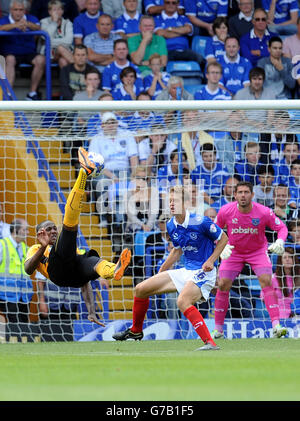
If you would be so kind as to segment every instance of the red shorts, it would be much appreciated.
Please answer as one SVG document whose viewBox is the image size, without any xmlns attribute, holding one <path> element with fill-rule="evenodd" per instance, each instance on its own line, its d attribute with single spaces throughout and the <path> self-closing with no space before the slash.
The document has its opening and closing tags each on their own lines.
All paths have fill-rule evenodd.
<svg viewBox="0 0 300 421">
<path fill-rule="evenodd" d="M 272 264 L 270 259 L 266 248 L 254 251 L 253 253 L 242 254 L 233 249 L 231 256 L 227 259 L 222 261 L 219 268 L 219 279 L 228 278 L 233 281 L 239 275 L 243 268 L 247 262 L 258 277 L 264 274 L 272 275 Z"/>
</svg>

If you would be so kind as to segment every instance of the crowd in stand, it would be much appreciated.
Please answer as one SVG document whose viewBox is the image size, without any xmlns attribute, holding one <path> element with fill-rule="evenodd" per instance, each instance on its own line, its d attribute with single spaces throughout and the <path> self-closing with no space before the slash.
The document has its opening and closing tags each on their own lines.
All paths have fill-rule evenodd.
<svg viewBox="0 0 300 421">
<path fill-rule="evenodd" d="M 50 0 L 1 1 L 0 31 L 24 32 L 42 30 L 49 34 L 51 41 L 51 61 L 59 65 L 60 95 L 61 100 L 208 100 L 287 99 L 299 97 L 300 74 L 295 56 L 300 56 L 300 21 L 297 0 L 241 0 L 237 1 L 193 0 Z M 90 140 L 87 148 L 104 156 L 106 166 L 103 176 L 94 182 L 92 193 L 97 203 L 103 202 L 102 192 L 105 181 L 109 179 L 107 215 L 102 213 L 101 225 L 117 226 L 113 232 L 116 238 L 125 232 L 127 240 L 133 242 L 136 231 L 159 231 L 164 200 L 167 187 L 178 179 L 179 170 L 177 138 L 166 134 L 133 137 L 128 131 L 154 127 L 163 131 L 169 121 L 149 111 L 139 111 L 130 120 L 119 113 L 106 113 L 102 115 L 77 115 L 73 126 L 75 132 L 84 132 Z M 233 189 L 239 179 L 250 181 L 254 186 L 255 200 L 272 208 L 278 217 L 287 223 L 297 221 L 300 198 L 300 155 L 297 135 L 283 133 L 291 120 L 288 112 L 279 111 L 265 116 L 274 119 L 278 125 L 278 134 L 264 134 L 211 131 L 191 131 L 182 134 L 182 155 L 183 179 L 191 182 L 192 202 L 196 203 L 193 187 L 202 179 L 204 188 L 204 211 L 215 213 L 223 205 L 233 200 Z M 29 62 L 33 66 L 30 89 L 27 95 L 28 100 L 40 100 L 39 86 L 45 69 L 45 45 L 42 39 L 36 40 L 32 37 L 0 36 L 0 53 L 6 57 L 7 80 L 14 86 L 16 65 Z M 182 78 L 167 73 L 167 64 L 171 61 L 196 61 L 203 73 L 203 79 L 199 89 L 191 91 Z M 138 205 L 130 207 L 125 218 L 120 209 L 109 212 L 109 205 L 122 203 L 122 171 L 129 175 L 126 187 Z M 204 55 L 192 49 L 193 38 L 198 35 L 207 37 Z M 159 184 L 159 203 L 152 202 L 150 180 L 155 176 Z M 298 224 L 291 226 L 290 242 L 300 246 L 300 240 L 295 233 Z M 189 124 L 196 111 L 183 112 L 182 124 Z M 251 120 L 251 112 L 245 112 L 242 118 Z M 168 247 L 168 238 L 161 236 L 161 241 Z"/>
</svg>

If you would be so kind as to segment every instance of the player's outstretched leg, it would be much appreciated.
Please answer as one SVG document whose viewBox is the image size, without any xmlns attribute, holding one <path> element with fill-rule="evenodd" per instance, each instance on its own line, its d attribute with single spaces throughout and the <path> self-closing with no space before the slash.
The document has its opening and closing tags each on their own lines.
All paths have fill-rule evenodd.
<svg viewBox="0 0 300 421">
<path fill-rule="evenodd" d="M 165 293 L 163 292 L 168 291 L 172 291 L 175 287 L 170 277 L 166 271 L 157 274 L 152 277 L 147 279 L 140 283 L 135 287 L 135 293 L 133 305 L 133 319 L 132 326 L 128 329 L 124 331 L 115 333 L 112 337 L 116 340 L 121 341 L 129 339 L 141 340 L 143 337 L 143 324 L 149 305 L 149 296 Z"/>
<path fill-rule="evenodd" d="M 83 147 L 80 147 L 78 150 L 78 157 L 81 168 L 85 171 L 87 176 L 88 176 L 92 175 L 96 167 L 96 164 L 89 158 L 88 153 Z"/>
<path fill-rule="evenodd" d="M 76 228 L 78 225 L 82 206 L 82 202 L 84 197 L 87 178 L 95 170 L 95 165 L 92 161 L 88 159 L 88 155 L 86 151 L 82 148 L 80 148 L 78 154 L 79 161 L 81 166 L 78 176 L 72 189 L 68 197 L 67 202 L 65 208 L 65 213 L 63 222 L 64 226 L 65 226 L 71 229 Z"/>
<path fill-rule="evenodd" d="M 122 251 L 118 261 L 117 262 L 115 266 L 114 272 L 114 276 L 113 276 L 116 281 L 119 281 L 123 276 L 125 271 L 129 264 L 131 260 L 131 251 L 127 248 Z"/>
<path fill-rule="evenodd" d="M 117 263 L 113 263 L 106 260 L 102 260 L 96 265 L 94 269 L 98 274 L 101 277 L 105 279 L 110 279 L 114 278 L 117 282 L 118 281 L 123 277 L 125 271 L 129 264 L 131 260 L 131 251 L 127 248 L 122 251 L 119 259 Z"/>
<path fill-rule="evenodd" d="M 142 332 L 144 319 L 149 306 L 149 298 L 140 298 L 135 296 L 133 306 L 133 322 L 131 327 L 124 331 L 118 332 L 113 335 L 112 336 L 114 340 L 123 341 L 128 339 L 141 340 L 144 336 Z"/>
</svg>

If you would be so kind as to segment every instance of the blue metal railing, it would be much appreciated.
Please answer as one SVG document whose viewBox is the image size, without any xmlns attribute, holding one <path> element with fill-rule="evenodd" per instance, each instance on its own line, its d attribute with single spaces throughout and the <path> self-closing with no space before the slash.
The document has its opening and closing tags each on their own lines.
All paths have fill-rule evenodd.
<svg viewBox="0 0 300 421">
<path fill-rule="evenodd" d="M 45 51 L 46 67 L 45 71 L 46 85 L 46 99 L 51 101 L 52 97 L 52 92 L 51 69 L 51 55 L 50 57 L 51 49 L 51 43 L 50 38 L 48 33 L 44 31 L 36 31 L 22 32 L 0 31 L 0 37 L 3 36 L 41 36 L 45 38 Z"/>
</svg>

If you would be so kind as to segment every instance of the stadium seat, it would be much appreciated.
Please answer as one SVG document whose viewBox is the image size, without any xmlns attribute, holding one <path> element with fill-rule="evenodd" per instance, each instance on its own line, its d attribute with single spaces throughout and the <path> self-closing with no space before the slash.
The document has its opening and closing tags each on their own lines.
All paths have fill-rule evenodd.
<svg viewBox="0 0 300 421">
<path fill-rule="evenodd" d="M 145 254 L 145 243 L 148 236 L 155 233 L 159 233 L 156 231 L 148 231 L 150 232 L 142 231 L 138 231 L 135 235 L 134 248 L 134 252 L 136 256 L 144 256 Z"/>
<path fill-rule="evenodd" d="M 185 84 L 185 89 L 190 93 L 193 95 L 198 91 L 199 91 L 206 85 L 200 84 Z"/>
<path fill-rule="evenodd" d="M 200 66 L 197 62 L 193 61 L 169 61 L 167 64 L 166 71 L 172 75 L 180 76 L 185 77 L 183 76 L 196 77 L 203 74 L 202 73 Z"/>
<path fill-rule="evenodd" d="M 211 38 L 210 37 L 197 35 L 198 36 L 194 36 L 192 41 L 192 45 L 191 47 L 194 52 L 201 54 L 204 58 L 205 56 L 205 50 L 207 41 Z"/>
<path fill-rule="evenodd" d="M 194 61 L 169 61 L 166 68 L 166 71 L 173 76 L 178 76 L 184 78 L 184 86 L 192 84 L 202 83 L 204 78 L 203 73 L 198 63 Z"/>
</svg>

